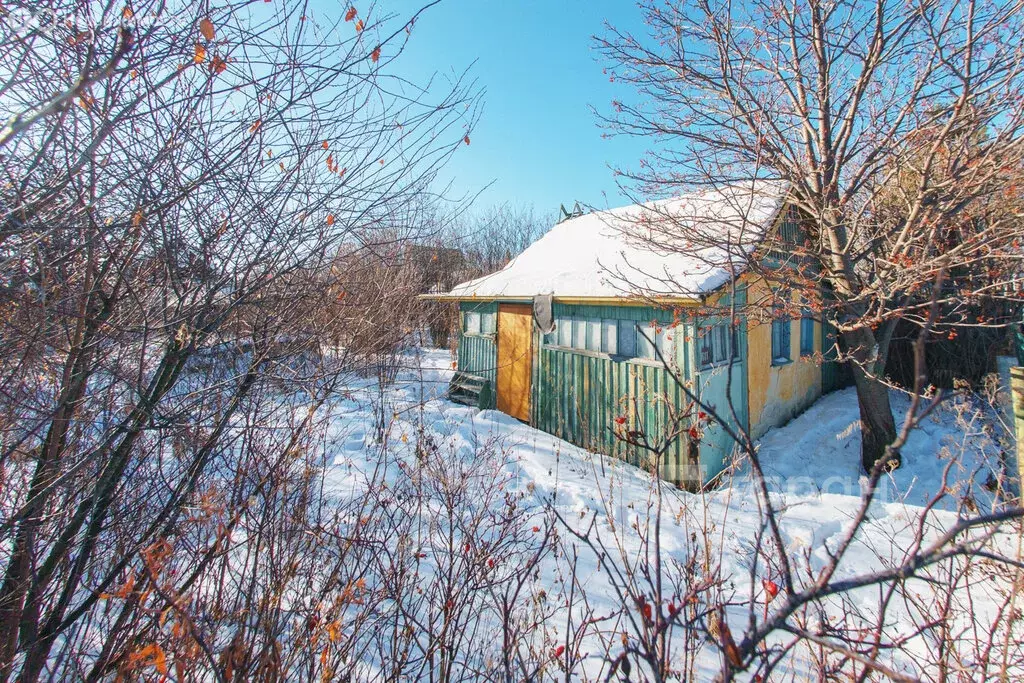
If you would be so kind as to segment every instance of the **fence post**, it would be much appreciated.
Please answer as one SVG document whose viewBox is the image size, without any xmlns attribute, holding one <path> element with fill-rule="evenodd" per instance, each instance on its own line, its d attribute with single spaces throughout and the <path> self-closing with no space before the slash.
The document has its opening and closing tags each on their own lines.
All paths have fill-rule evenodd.
<svg viewBox="0 0 1024 683">
<path fill-rule="evenodd" d="M 1010 387 L 1016 442 L 1016 462 L 1015 473 L 1020 490 L 1024 493 L 1024 451 L 1024 367 L 1020 366 L 1010 367 Z"/>
</svg>

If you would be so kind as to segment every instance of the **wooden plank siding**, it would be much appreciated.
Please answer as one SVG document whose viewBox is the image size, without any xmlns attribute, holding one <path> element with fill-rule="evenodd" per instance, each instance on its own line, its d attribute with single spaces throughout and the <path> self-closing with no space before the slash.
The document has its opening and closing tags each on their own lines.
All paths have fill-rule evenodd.
<svg viewBox="0 0 1024 683">
<path fill-rule="evenodd" d="M 540 333 L 534 327 L 530 412 L 530 425 L 594 452 L 605 454 L 648 469 L 650 454 L 617 438 L 614 431 L 644 431 L 652 442 L 665 439 L 673 415 L 687 406 L 687 397 L 667 370 L 654 361 L 638 359 L 620 360 L 601 353 L 546 346 Z M 660 465 L 660 475 L 668 481 L 690 487 L 705 483 L 719 473 L 732 454 L 732 441 L 719 426 L 706 429 L 699 447 L 699 462 L 691 462 L 689 441 L 685 433 L 673 440 Z M 674 328 L 674 362 L 676 375 L 683 381 L 689 381 L 702 399 L 726 412 L 727 368 L 700 369 L 696 350 L 697 326 L 711 324 L 714 320 L 687 320 Z M 581 305 L 555 303 L 552 310 L 555 317 L 580 317 L 617 320 L 632 324 L 656 322 L 667 327 L 673 324 L 674 312 L 645 306 Z M 496 381 L 497 353 L 493 335 L 461 335 L 458 350 L 458 369 Z M 739 357 L 732 366 L 732 396 L 740 421 L 747 421 L 746 324 L 738 331 Z M 497 312 L 497 302 L 462 302 L 459 311 Z M 682 424 L 684 433 L 694 415 L 688 415 Z M 615 424 L 618 417 L 626 417 L 625 425 Z"/>
<path fill-rule="evenodd" d="M 694 346 L 693 365 L 696 369 L 693 375 L 693 384 L 702 402 L 709 407 L 734 430 L 741 426 L 746 430 L 749 426 L 748 383 L 749 375 L 749 352 L 748 325 L 745 317 L 739 314 L 734 335 L 736 346 L 734 357 L 731 363 L 722 363 L 709 367 L 701 367 L 696 342 Z M 734 440 L 719 423 L 706 423 L 701 437 L 700 452 L 701 464 L 706 478 L 711 479 L 731 464 L 736 448 Z M 717 325 L 731 323 L 727 314 L 704 317 L 697 320 L 698 333 L 692 337 L 699 340 L 702 331 Z M 710 304 L 724 311 L 730 306 L 731 293 L 726 290 L 711 298 Z M 746 285 L 739 285 L 735 292 L 738 312 L 744 308 L 748 301 Z"/>
<path fill-rule="evenodd" d="M 626 443 L 615 435 L 615 430 L 644 431 L 652 442 L 664 441 L 673 414 L 687 404 L 683 392 L 667 371 L 654 362 L 641 360 L 614 360 L 605 354 L 546 346 L 538 333 L 535 343 L 532 425 L 589 450 L 620 458 L 640 467 L 650 466 L 648 452 Z M 555 303 L 553 316 L 575 316 L 599 319 L 613 319 L 631 324 L 656 321 L 667 326 L 673 322 L 673 312 L 640 306 L 574 305 Z M 691 485 L 698 483 L 688 468 L 686 436 L 673 440 L 661 463 L 661 477 L 676 483 Z M 685 380 L 690 361 L 687 325 L 680 325 L 674 334 L 677 374 Z M 624 416 L 627 422 L 619 427 L 614 420 Z"/>
</svg>

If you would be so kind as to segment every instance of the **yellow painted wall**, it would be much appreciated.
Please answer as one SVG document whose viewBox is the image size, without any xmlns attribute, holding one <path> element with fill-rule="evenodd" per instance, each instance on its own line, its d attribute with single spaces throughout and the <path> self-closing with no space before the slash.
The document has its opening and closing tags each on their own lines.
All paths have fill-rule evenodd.
<svg viewBox="0 0 1024 683">
<path fill-rule="evenodd" d="M 791 362 L 777 366 L 772 366 L 771 347 L 771 305 L 757 306 L 758 302 L 767 302 L 770 298 L 769 286 L 762 278 L 749 278 L 747 303 L 764 312 L 760 315 L 753 313 L 748 318 L 748 405 L 751 436 L 757 439 L 772 427 L 780 426 L 805 409 L 822 394 L 821 366 L 814 356 L 800 357 L 800 320 L 791 320 L 790 349 Z M 821 350 L 821 324 L 814 322 L 814 350 Z M 799 302 L 798 294 L 794 301 Z"/>
</svg>

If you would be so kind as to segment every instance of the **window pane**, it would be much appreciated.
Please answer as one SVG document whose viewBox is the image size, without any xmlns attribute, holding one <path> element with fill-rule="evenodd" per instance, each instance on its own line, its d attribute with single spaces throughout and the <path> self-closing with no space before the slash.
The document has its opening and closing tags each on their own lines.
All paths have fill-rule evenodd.
<svg viewBox="0 0 1024 683">
<path fill-rule="evenodd" d="M 715 362 L 713 348 L 712 329 L 704 328 L 700 335 L 700 364 L 705 367 L 709 366 Z"/>
<path fill-rule="evenodd" d="M 468 334 L 480 334 L 480 314 L 476 312 L 467 312 L 465 315 L 465 332 Z"/>
<path fill-rule="evenodd" d="M 772 334 L 772 354 L 773 360 L 788 360 L 790 357 L 790 321 L 787 319 L 781 319 L 773 321 Z"/>
<path fill-rule="evenodd" d="M 581 350 L 586 348 L 586 319 L 573 318 L 573 335 L 572 348 Z"/>
<path fill-rule="evenodd" d="M 802 355 L 812 354 L 814 350 L 814 319 L 807 317 L 801 319 L 801 332 L 800 347 Z"/>
<path fill-rule="evenodd" d="M 597 319 L 587 319 L 586 345 L 586 349 L 590 351 L 600 352 L 601 348 L 601 320 Z"/>
<path fill-rule="evenodd" d="M 572 319 L 568 317 L 561 317 L 557 319 L 556 328 L 557 337 L 559 346 L 568 348 L 572 346 Z"/>
<path fill-rule="evenodd" d="M 635 324 L 631 321 L 623 321 L 617 326 L 616 351 L 618 356 L 626 358 L 632 358 L 636 356 L 636 333 Z"/>
<path fill-rule="evenodd" d="M 616 354 L 617 344 L 617 321 L 613 319 L 606 319 L 602 321 L 602 336 L 601 351 L 610 354 Z"/>
<path fill-rule="evenodd" d="M 656 339 L 656 335 L 655 326 L 649 323 L 644 323 L 639 326 L 639 331 L 637 335 L 637 356 L 646 359 L 655 359 L 654 345 L 650 340 Z"/>
<path fill-rule="evenodd" d="M 660 352 L 661 360 L 667 364 L 674 365 L 674 345 L 676 332 L 676 328 L 667 326 L 659 328 L 656 339 L 657 350 Z"/>
<path fill-rule="evenodd" d="M 481 332 L 484 334 L 494 334 L 496 330 L 496 313 L 492 312 L 486 312 L 481 315 Z"/>
<path fill-rule="evenodd" d="M 713 331 L 714 357 L 714 362 L 722 362 L 728 360 L 727 335 L 727 325 L 721 324 L 715 327 Z"/>
</svg>

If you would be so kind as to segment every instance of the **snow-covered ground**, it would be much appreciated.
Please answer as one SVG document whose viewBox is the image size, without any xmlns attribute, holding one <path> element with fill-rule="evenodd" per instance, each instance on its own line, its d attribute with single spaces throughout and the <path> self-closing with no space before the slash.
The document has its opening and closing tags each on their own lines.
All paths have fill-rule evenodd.
<svg viewBox="0 0 1024 683">
<path fill-rule="evenodd" d="M 626 565 L 649 554 L 652 517 L 661 500 L 660 558 L 680 572 L 697 547 L 716 554 L 701 561 L 714 566 L 727 581 L 728 618 L 740 633 L 749 614 L 742 605 L 761 600 L 763 582 L 779 578 L 754 541 L 764 528 L 749 466 L 742 466 L 717 489 L 704 493 L 688 493 L 657 485 L 647 472 L 583 450 L 495 411 L 480 411 L 442 399 L 453 365 L 448 351 L 426 350 L 411 357 L 395 384 L 382 391 L 371 381 L 357 382 L 333 405 L 332 438 L 338 453 L 328 477 L 330 490 L 341 496 L 357 495 L 373 478 L 399 478 L 416 456 L 415 443 L 425 435 L 454 459 L 472 459 L 484 451 L 501 453 L 501 485 L 518 492 L 539 528 L 557 518 L 562 526 L 561 547 L 578 549 L 576 575 L 584 577 L 573 593 L 572 609 L 605 616 L 622 611 L 621 587 L 590 545 L 573 536 L 572 529 L 599 539 L 607 553 L 603 562 Z M 835 576 L 850 577 L 901 561 L 915 537 L 924 507 L 939 491 L 951 492 L 926 516 L 924 538 L 931 538 L 975 507 L 984 511 L 996 503 L 985 485 L 997 470 L 1000 447 L 983 407 L 960 398 L 929 415 L 903 448 L 903 466 L 888 478 L 859 536 Z M 763 436 L 758 447 L 776 506 L 781 510 L 782 532 L 797 573 L 806 578 L 824 567 L 861 503 L 857 401 L 851 388 L 824 397 L 792 422 Z M 608 662 L 596 653 L 608 650 L 608 635 L 627 630 L 621 613 L 617 620 L 601 626 L 581 641 L 582 671 L 595 675 L 607 672 Z M 570 601 L 564 554 L 554 553 L 543 562 L 534 587 L 540 594 Z M 885 658 L 889 665 L 914 675 L 927 675 L 928 633 Z M 918 605 L 891 607 L 885 628 L 886 634 L 910 633 L 921 619 Z M 984 625 L 996 619 L 1002 588 L 996 584 L 988 598 L 972 597 L 973 613 L 962 618 Z M 857 590 L 845 603 L 847 609 L 869 616 L 879 597 L 876 587 Z M 711 677 L 720 666 L 716 648 L 703 648 L 690 670 Z M 550 643 L 565 642 L 565 618 L 551 622 Z M 893 393 L 893 403 L 898 425 L 910 404 L 906 397 Z M 805 656 L 797 654 L 784 666 L 794 671 L 814 666 Z M 380 463 L 380 439 L 387 439 L 388 463 Z M 429 534 L 422 555 L 428 564 L 432 559 Z M 384 425 L 375 425 L 373 407 L 386 418 Z M 966 494 L 973 501 L 956 510 Z"/>
</svg>

